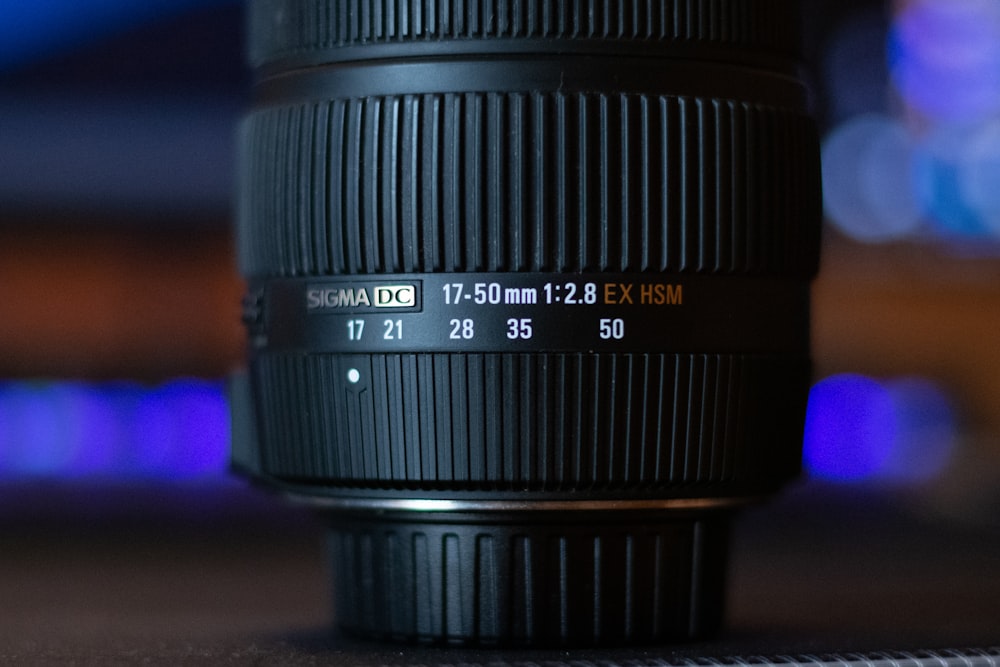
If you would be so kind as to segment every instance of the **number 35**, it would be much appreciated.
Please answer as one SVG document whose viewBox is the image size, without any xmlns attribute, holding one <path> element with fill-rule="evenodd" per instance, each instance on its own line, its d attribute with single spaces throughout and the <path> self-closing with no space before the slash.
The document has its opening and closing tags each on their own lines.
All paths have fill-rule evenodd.
<svg viewBox="0 0 1000 667">
<path fill-rule="evenodd" d="M 507 337 L 512 340 L 521 339 L 526 340 L 532 338 L 533 334 L 532 322 L 531 319 L 512 319 L 507 320 Z"/>
</svg>

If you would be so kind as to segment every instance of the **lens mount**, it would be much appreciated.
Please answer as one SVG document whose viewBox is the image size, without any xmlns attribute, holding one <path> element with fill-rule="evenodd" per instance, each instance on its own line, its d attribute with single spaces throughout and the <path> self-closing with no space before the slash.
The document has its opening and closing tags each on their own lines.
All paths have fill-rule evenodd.
<svg viewBox="0 0 1000 667">
<path fill-rule="evenodd" d="M 427 514 L 415 512 L 381 514 L 337 512 L 331 515 L 330 546 L 337 622 L 345 631 L 369 637 L 446 645 L 551 646 L 638 643 L 705 638 L 717 632 L 722 616 L 728 535 L 728 514 L 723 512 L 671 513 L 643 511 L 617 512 L 558 512 Z"/>
</svg>

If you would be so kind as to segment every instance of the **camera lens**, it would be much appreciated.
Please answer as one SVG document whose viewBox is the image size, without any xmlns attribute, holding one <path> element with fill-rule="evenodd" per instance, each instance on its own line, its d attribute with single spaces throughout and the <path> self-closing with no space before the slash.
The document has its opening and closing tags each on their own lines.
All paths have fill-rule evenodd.
<svg viewBox="0 0 1000 667">
<path fill-rule="evenodd" d="M 233 386 L 235 467 L 328 515 L 336 621 L 349 632 L 372 637 L 447 644 L 588 645 L 702 638 L 716 632 L 722 619 L 729 519 L 735 509 L 770 495 L 798 473 L 809 372 L 809 283 L 817 268 L 820 212 L 818 141 L 798 72 L 799 2 L 782 0 L 251 0 L 249 7 L 249 54 L 257 75 L 254 106 L 242 125 L 238 230 L 240 264 L 247 281 L 248 372 Z"/>
</svg>

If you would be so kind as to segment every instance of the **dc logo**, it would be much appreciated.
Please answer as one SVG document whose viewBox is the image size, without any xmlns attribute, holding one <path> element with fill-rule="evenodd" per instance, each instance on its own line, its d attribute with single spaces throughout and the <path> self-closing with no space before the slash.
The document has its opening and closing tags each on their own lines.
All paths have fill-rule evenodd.
<svg viewBox="0 0 1000 667">
<path fill-rule="evenodd" d="M 374 293 L 375 299 L 374 306 L 377 308 L 407 308 L 416 306 L 416 288 L 412 285 L 387 285 L 374 287 Z"/>
</svg>

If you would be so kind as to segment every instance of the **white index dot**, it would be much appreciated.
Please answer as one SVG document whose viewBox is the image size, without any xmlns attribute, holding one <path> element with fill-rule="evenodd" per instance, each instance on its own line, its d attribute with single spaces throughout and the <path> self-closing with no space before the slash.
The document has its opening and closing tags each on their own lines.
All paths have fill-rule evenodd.
<svg viewBox="0 0 1000 667">
<path fill-rule="evenodd" d="M 355 384 L 359 382 L 361 378 L 360 371 L 354 368 L 350 368 L 347 373 L 347 378 L 350 383 Z"/>
</svg>

